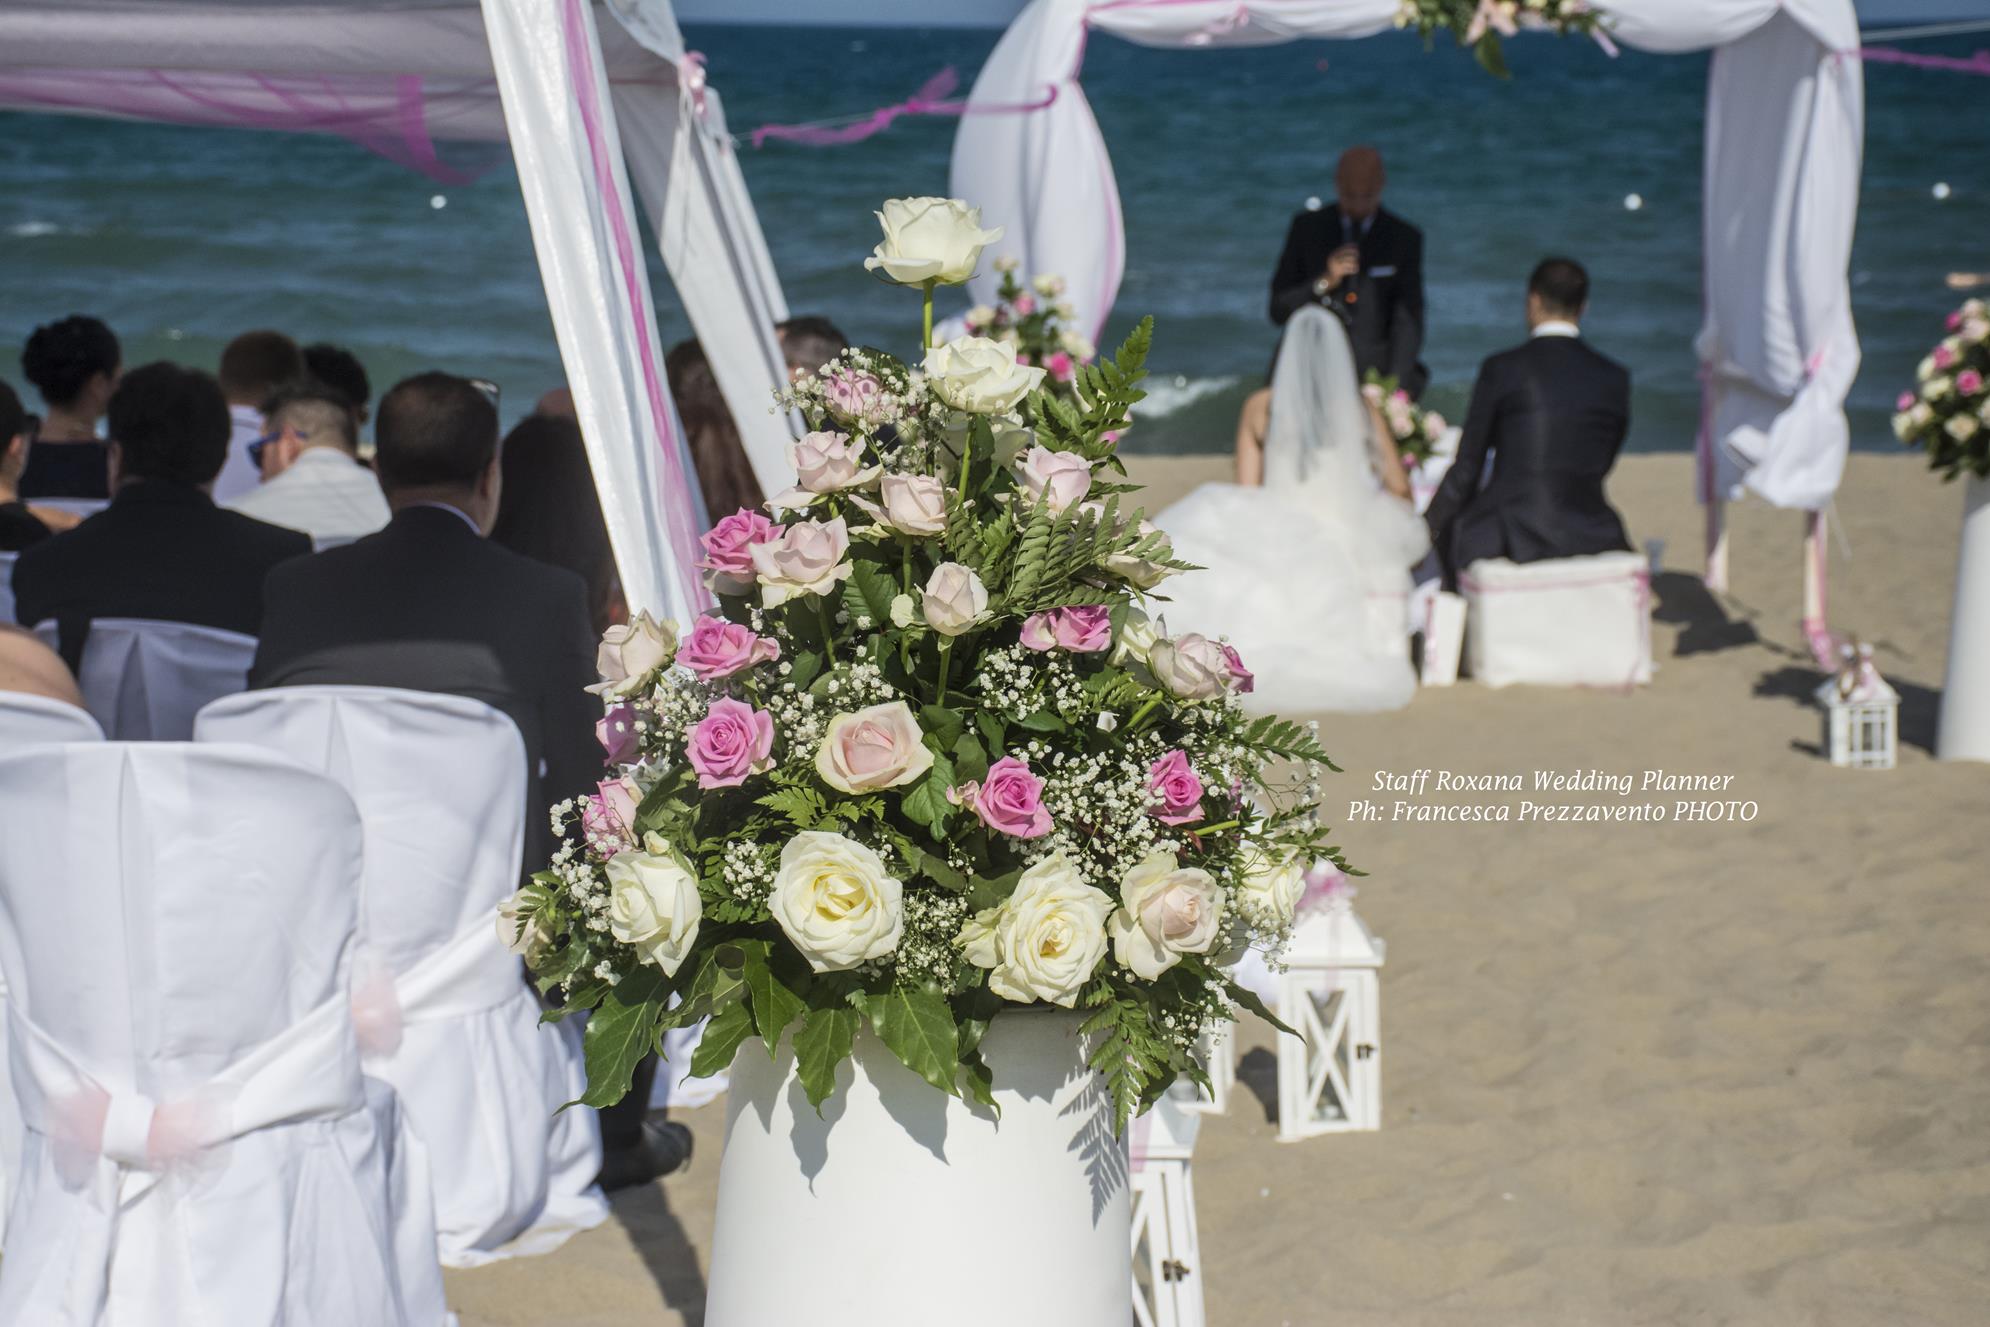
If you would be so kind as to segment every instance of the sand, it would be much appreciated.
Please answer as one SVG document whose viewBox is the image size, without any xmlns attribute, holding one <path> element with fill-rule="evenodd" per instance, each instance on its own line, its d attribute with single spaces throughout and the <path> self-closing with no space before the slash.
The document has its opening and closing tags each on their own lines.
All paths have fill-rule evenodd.
<svg viewBox="0 0 1990 1327">
<path fill-rule="evenodd" d="M 1853 552 L 1832 548 L 1833 624 L 1877 642 L 1879 665 L 1903 694 L 1901 764 L 1894 772 L 1836 771 L 1818 755 L 1819 718 L 1805 699 L 1817 679 L 1798 634 L 1801 517 L 1752 505 L 1734 512 L 1732 596 L 1710 597 L 1695 576 L 1700 532 L 1686 456 L 1628 457 L 1610 486 L 1637 540 L 1667 539 L 1666 573 L 1656 580 L 1655 684 L 1635 695 L 1458 688 L 1423 693 L 1401 714 L 1326 719 L 1323 732 L 1346 773 L 1330 783 L 1326 807 L 1339 819 L 1380 770 L 1681 772 L 1734 775 L 1728 797 L 1757 803 L 1752 822 L 1704 824 L 1349 824 L 1341 836 L 1365 878 L 1357 907 L 1390 946 L 1382 981 L 1384 1130 L 1278 1145 L 1260 1099 L 1273 1092 L 1267 1031 L 1245 1027 L 1244 1083 L 1227 1116 L 1205 1123 L 1195 1163 L 1209 1320 L 1215 1327 L 1611 1324 L 1980 1324 L 1990 1319 L 1990 829 L 1990 767 L 1931 760 L 1961 498 L 1910 458 L 1855 456 L 1838 506 Z M 552 1255 L 449 1276 L 463 1325 L 699 1323 L 724 1107 L 685 1112 L 700 1141 L 691 1171 L 616 1201 L 616 1220 Z M 1215 457 L 1137 463 L 1160 503 L 1223 470 Z M 1430 801 L 1516 801 L 1514 794 L 1425 795 Z"/>
</svg>

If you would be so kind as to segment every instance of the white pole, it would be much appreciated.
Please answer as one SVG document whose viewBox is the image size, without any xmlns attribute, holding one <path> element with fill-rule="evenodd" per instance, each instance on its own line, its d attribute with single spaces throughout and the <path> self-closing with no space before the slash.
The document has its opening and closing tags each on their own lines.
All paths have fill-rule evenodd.
<svg viewBox="0 0 1990 1327">
<path fill-rule="evenodd" d="M 1990 761 L 1990 480 L 1972 476 L 1967 481 L 1949 644 L 1937 739 L 1937 754 L 1940 759 Z"/>
</svg>

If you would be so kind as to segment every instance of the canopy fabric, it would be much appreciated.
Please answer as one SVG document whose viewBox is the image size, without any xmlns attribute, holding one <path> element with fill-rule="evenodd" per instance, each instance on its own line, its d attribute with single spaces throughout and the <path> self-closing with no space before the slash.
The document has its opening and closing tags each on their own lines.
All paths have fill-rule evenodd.
<svg viewBox="0 0 1990 1327">
<path fill-rule="evenodd" d="M 1613 41 L 1664 53 L 1714 49 L 1706 128 L 1705 313 L 1696 345 L 1707 386 L 1700 450 L 1702 498 L 1745 484 L 1778 506 L 1817 508 L 1829 501 L 1841 478 L 1850 435 L 1842 406 L 1860 359 L 1850 312 L 1848 270 L 1863 138 L 1862 80 L 1853 0 L 1602 0 Z M 1004 35 L 974 84 L 952 157 L 952 191 L 981 207 L 984 223 L 1006 228 L 996 251 L 1019 259 L 1025 270 L 1062 274 L 1081 323 L 1097 341 L 1125 270 L 1124 228 L 1117 185 L 1102 135 L 1078 81 L 1088 32 L 1096 30 L 1155 47 L 1194 48 L 1375 35 L 1394 26 L 1398 0 L 1033 0 Z M 996 276 L 988 268 L 972 282 L 976 298 L 992 303 Z"/>
<path fill-rule="evenodd" d="M 706 602 L 693 565 L 705 518 L 667 384 L 632 203 L 640 195 L 675 283 L 764 486 L 781 487 L 792 426 L 768 406 L 787 376 L 773 328 L 787 309 L 725 130 L 722 110 L 664 0 L 12 0 L 0 10 L 0 108 L 339 134 L 446 181 L 469 173 L 441 147 L 450 142 L 509 143 L 517 164 L 553 318 L 630 606 L 681 615 Z"/>
</svg>

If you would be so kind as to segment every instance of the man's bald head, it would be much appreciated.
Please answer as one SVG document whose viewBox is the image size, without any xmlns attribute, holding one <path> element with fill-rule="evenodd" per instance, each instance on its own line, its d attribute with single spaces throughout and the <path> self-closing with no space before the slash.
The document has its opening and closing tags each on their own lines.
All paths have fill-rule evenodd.
<svg viewBox="0 0 1990 1327">
<path fill-rule="evenodd" d="M 1340 157 L 1335 176 L 1338 206 L 1343 214 L 1356 221 L 1365 220 L 1378 210 L 1386 180 L 1382 157 L 1376 148 L 1365 144 L 1347 149 Z"/>
<path fill-rule="evenodd" d="M 27 631 L 0 623 L 0 691 L 14 691 L 65 702 L 81 708 L 83 701 L 74 681 L 60 657 Z"/>
</svg>

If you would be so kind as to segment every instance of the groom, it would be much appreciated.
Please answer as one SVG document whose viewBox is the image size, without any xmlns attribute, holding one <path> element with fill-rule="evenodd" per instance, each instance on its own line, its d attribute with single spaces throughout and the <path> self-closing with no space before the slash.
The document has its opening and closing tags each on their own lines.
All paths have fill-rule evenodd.
<svg viewBox="0 0 1990 1327">
<path fill-rule="evenodd" d="M 1584 269 L 1571 259 L 1545 258 L 1529 279 L 1526 309 L 1530 340 L 1485 360 L 1475 384 L 1457 455 L 1425 514 L 1450 587 L 1459 572 L 1481 558 L 1505 558 L 1518 563 L 1630 549 L 1624 526 L 1604 494 L 1604 483 L 1625 438 L 1629 424 L 1630 378 L 1627 370 L 1588 346 L 1579 335 L 1590 287 Z M 1489 481 L 1480 483 L 1488 453 L 1495 457 Z"/>
<path fill-rule="evenodd" d="M 1428 381 L 1428 371 L 1419 361 L 1425 314 L 1421 230 L 1379 206 L 1386 181 L 1381 155 L 1374 147 L 1356 146 L 1343 153 L 1336 168 L 1336 203 L 1329 208 L 1296 214 L 1271 282 L 1270 318 L 1282 327 L 1301 306 L 1318 303 L 1336 314 L 1346 327 L 1360 376 L 1373 370 L 1391 376 L 1415 398 Z"/>
</svg>

